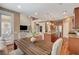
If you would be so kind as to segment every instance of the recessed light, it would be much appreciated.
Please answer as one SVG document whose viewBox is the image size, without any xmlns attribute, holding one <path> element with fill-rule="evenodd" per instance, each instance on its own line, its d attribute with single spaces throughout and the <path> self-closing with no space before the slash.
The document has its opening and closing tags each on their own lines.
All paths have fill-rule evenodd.
<svg viewBox="0 0 79 59">
<path fill-rule="evenodd" d="M 38 15 L 37 11 L 36 13 L 35 11 L 35 15 Z"/>
<path fill-rule="evenodd" d="M 67 14 L 67 10 L 64 10 L 63 14 L 65 14 L 63 15 Z"/>
<path fill-rule="evenodd" d="M 64 16 L 66 13 L 67 12 L 63 12 Z"/>
<path fill-rule="evenodd" d="M 18 5 L 17 8 L 21 9 L 21 5 Z"/>
</svg>

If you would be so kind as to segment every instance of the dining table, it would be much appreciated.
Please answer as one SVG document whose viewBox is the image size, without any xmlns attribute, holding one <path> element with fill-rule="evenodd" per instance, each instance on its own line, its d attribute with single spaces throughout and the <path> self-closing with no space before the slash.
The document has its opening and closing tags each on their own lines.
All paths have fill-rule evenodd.
<svg viewBox="0 0 79 59">
<path fill-rule="evenodd" d="M 34 42 L 30 42 L 32 41 L 30 39 L 32 38 L 23 38 L 21 39 L 15 41 L 15 42 L 18 48 L 20 48 L 22 52 L 24 52 L 25 55 L 50 55 L 52 50 L 52 47 L 53 43 L 45 40 L 38 40 Z"/>
</svg>

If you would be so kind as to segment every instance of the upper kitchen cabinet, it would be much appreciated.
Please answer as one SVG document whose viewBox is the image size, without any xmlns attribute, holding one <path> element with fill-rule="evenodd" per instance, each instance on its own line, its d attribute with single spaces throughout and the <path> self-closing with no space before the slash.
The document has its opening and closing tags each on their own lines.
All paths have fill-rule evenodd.
<svg viewBox="0 0 79 59">
<path fill-rule="evenodd" d="M 79 29 L 79 7 L 78 7 L 74 9 L 75 13 L 75 29 Z"/>
</svg>

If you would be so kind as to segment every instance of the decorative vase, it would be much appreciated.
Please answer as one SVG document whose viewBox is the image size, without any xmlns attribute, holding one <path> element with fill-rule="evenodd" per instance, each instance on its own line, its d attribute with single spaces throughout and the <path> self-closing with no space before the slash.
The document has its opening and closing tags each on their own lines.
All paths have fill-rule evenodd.
<svg viewBox="0 0 79 59">
<path fill-rule="evenodd" d="M 35 36 L 34 38 L 33 36 L 31 39 L 31 43 L 32 41 L 34 43 L 36 40 Z"/>
</svg>

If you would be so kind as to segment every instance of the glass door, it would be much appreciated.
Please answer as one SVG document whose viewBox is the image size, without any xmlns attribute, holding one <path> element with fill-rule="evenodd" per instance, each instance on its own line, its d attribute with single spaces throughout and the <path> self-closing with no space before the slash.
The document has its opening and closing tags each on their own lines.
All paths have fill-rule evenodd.
<svg viewBox="0 0 79 59">
<path fill-rule="evenodd" d="M 14 30 L 13 22 L 14 24 L 13 20 L 13 16 L 12 13 L 7 12 L 3 11 L 0 11 L 0 22 L 1 20 L 0 25 L 1 28 L 0 29 L 0 34 L 4 41 L 5 40 L 7 42 L 13 42 L 14 40 L 14 33 L 13 35 L 14 31 L 13 28 Z"/>
<path fill-rule="evenodd" d="M 1 27 L 2 33 L 1 33 L 3 38 L 6 38 L 10 36 L 11 34 L 11 16 L 5 15 L 2 14 L 1 17 L 2 21 L 1 22 Z"/>
</svg>

